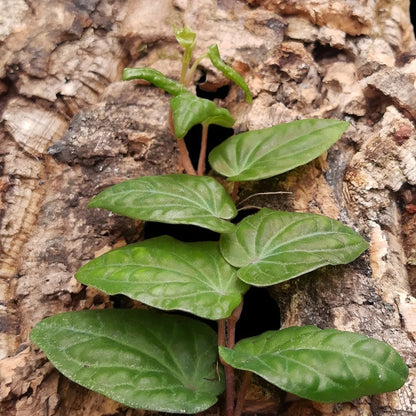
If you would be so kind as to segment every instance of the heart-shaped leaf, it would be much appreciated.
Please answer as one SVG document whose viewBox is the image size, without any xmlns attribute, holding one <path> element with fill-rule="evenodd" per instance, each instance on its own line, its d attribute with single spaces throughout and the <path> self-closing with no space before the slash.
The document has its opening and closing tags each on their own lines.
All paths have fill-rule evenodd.
<svg viewBox="0 0 416 416">
<path fill-rule="evenodd" d="M 220 245 L 222 254 L 231 265 L 239 268 L 238 277 L 247 283 L 257 286 L 267 286 L 283 282 L 326 265 L 346 264 L 352 261 L 362 253 L 368 246 L 367 242 L 357 233 L 339 222 L 323 216 L 309 213 L 296 213 L 275 211 L 265 208 L 254 215 L 247 217 L 239 223 L 233 233 L 222 235 Z"/>
<path fill-rule="evenodd" d="M 318 157 L 334 143 L 338 140 L 348 126 L 347 122 L 332 120 L 309 119 L 294 121 L 289 123 L 277 125 L 269 128 L 242 133 L 228 139 L 212 150 L 209 156 L 209 161 L 214 170 L 233 181 L 245 181 L 263 179 L 277 175 L 302 165 Z"/>
<path fill-rule="evenodd" d="M 91 261 L 85 265 L 77 272 L 76 277 L 82 283 L 93 286 L 109 294 L 116 294 L 121 293 L 149 305 L 165 310 L 175 309 L 189 312 L 200 317 L 215 320 L 227 318 L 240 303 L 242 294 L 247 290 L 248 286 L 237 278 L 236 270 L 224 260 L 219 250 L 219 244 L 215 242 L 184 243 L 167 236 L 163 236 L 119 248 L 109 252 Z"/>
<path fill-rule="evenodd" d="M 224 220 L 233 218 L 236 214 L 236 209 L 230 197 L 219 183 L 211 177 L 202 177 L 180 174 L 142 177 L 125 181 L 108 188 L 92 199 L 88 206 L 93 207 L 103 208 L 128 217 L 141 220 L 175 224 L 191 224 L 203 227 L 219 233 L 226 233 L 234 231 L 234 225 Z"/>
<path fill-rule="evenodd" d="M 220 355 L 224 361 L 235 368 L 254 372 L 280 388 L 304 398 L 322 402 L 343 402 L 352 400 L 365 395 L 373 395 L 395 390 L 401 387 L 407 379 L 408 371 L 407 367 L 397 352 L 386 343 L 359 334 L 331 329 L 322 330 L 312 326 L 293 327 L 277 331 L 269 331 L 258 336 L 242 340 L 231 350 L 220 346 Z"/>
<path fill-rule="evenodd" d="M 252 96 L 250 91 L 246 83 L 239 73 L 229 66 L 222 61 L 219 53 L 218 46 L 215 44 L 208 47 L 208 55 L 213 65 L 218 69 L 229 79 L 236 83 L 245 93 L 245 98 L 246 102 L 251 103 L 252 101 Z"/>
<path fill-rule="evenodd" d="M 141 79 L 145 80 L 162 89 L 172 95 L 175 96 L 179 94 L 187 92 L 187 90 L 182 84 L 164 76 L 161 72 L 151 68 L 124 68 L 122 79 L 125 81 L 136 79 Z"/>
<path fill-rule="evenodd" d="M 213 124 L 228 128 L 232 127 L 235 122 L 235 120 L 226 109 L 217 107 L 217 105 L 212 101 L 206 99 L 200 98 L 189 92 L 184 92 L 172 98 L 170 103 L 173 113 L 175 136 L 182 139 L 193 126 L 203 123 L 208 125 Z"/>
<path fill-rule="evenodd" d="M 205 410 L 214 404 L 224 388 L 222 371 L 217 362 L 217 337 L 214 331 L 205 324 L 188 318 L 140 310 L 94 310 L 59 314 L 39 322 L 31 332 L 31 340 L 44 351 L 49 359 L 65 376 L 83 386 L 105 395 L 114 400 L 131 407 L 163 412 L 180 413 L 195 413 Z"/>
</svg>

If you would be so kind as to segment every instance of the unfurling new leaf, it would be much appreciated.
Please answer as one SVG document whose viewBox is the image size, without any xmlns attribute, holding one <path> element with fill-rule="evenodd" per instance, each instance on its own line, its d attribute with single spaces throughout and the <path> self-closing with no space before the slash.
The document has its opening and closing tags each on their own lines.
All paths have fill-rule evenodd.
<svg viewBox="0 0 416 416">
<path fill-rule="evenodd" d="M 180 28 L 173 26 L 174 33 L 177 40 L 181 47 L 182 46 L 186 51 L 190 51 L 186 53 L 192 54 L 192 52 L 195 46 L 196 42 L 196 33 L 186 26 L 182 28 Z"/>
<path fill-rule="evenodd" d="M 122 79 L 125 81 L 137 79 L 141 79 L 145 80 L 162 89 L 168 93 L 174 96 L 183 93 L 187 92 L 187 90 L 182 84 L 164 76 L 161 72 L 151 68 L 125 68 L 123 71 L 123 75 Z"/>
<path fill-rule="evenodd" d="M 208 48 L 208 55 L 213 65 L 218 69 L 229 79 L 236 83 L 245 93 L 245 98 L 246 102 L 251 103 L 252 101 L 252 96 L 250 91 L 246 83 L 239 73 L 229 66 L 222 61 L 219 52 L 218 47 L 215 43 Z"/>
</svg>

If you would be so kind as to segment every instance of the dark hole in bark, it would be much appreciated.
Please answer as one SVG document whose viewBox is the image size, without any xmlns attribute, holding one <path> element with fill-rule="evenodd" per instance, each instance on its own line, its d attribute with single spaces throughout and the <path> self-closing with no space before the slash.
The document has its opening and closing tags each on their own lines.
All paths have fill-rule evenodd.
<svg viewBox="0 0 416 416">
<path fill-rule="evenodd" d="M 207 99 L 212 100 L 216 98 L 223 99 L 227 97 L 230 88 L 227 84 L 221 87 L 214 91 L 208 91 L 203 89 L 203 86 L 201 89 L 201 86 L 197 85 L 196 89 L 196 93 L 198 97 L 204 98 Z"/>
<path fill-rule="evenodd" d="M 410 14 L 411 22 L 413 26 L 413 29 L 416 36 L 416 0 L 411 0 L 410 3 Z"/>
<path fill-rule="evenodd" d="M 338 58 L 340 54 L 341 53 L 339 49 L 334 48 L 328 45 L 323 45 L 319 43 L 315 43 L 313 51 L 313 56 L 315 60 L 319 62 L 325 60 L 331 61 L 335 60 L 339 60 Z"/>
<path fill-rule="evenodd" d="M 245 209 L 238 211 L 237 216 L 233 219 L 231 221 L 232 223 L 237 224 L 242 221 L 245 217 L 252 215 L 258 212 L 260 210 L 253 208 L 248 208 L 250 209 Z M 238 205 L 238 199 L 237 201 L 237 207 Z"/>
<path fill-rule="evenodd" d="M 212 89 L 214 88 L 211 84 L 210 88 L 203 84 L 206 82 L 206 74 L 204 71 L 201 76 L 196 83 L 196 95 L 199 97 L 211 100 L 214 100 L 215 98 L 224 99 L 228 94 L 230 89 L 229 85 L 225 85 L 214 90 Z"/>
<path fill-rule="evenodd" d="M 209 230 L 195 226 L 191 225 L 172 224 L 168 224 L 153 222 L 148 222 L 145 224 L 144 235 L 145 239 L 151 238 L 163 235 L 168 235 L 181 241 L 187 242 L 206 241 L 219 241 L 219 234 Z"/>
<path fill-rule="evenodd" d="M 280 327 L 280 310 L 276 302 L 269 293 L 267 288 L 253 287 L 248 290 L 244 296 L 244 304 L 241 316 L 236 326 L 236 341 L 245 338 L 259 335 L 266 331 L 273 330 L 278 330 Z"/>
<path fill-rule="evenodd" d="M 233 135 L 234 132 L 232 128 L 225 128 L 220 126 L 214 125 L 210 125 L 208 131 L 208 139 L 206 157 L 206 172 L 210 171 L 211 167 L 208 161 L 208 156 L 211 150 L 215 147 L 221 143 L 226 139 Z M 198 163 L 200 150 L 202 125 L 197 125 L 192 128 L 185 137 L 185 140 L 192 163 L 196 170 Z"/>
</svg>

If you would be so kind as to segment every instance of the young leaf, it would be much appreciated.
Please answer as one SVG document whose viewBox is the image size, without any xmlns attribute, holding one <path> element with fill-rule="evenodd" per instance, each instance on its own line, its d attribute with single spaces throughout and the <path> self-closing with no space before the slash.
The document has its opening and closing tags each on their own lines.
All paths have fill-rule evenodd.
<svg viewBox="0 0 416 416">
<path fill-rule="evenodd" d="M 149 305 L 165 310 L 182 310 L 204 318 L 215 320 L 227 318 L 240 303 L 242 294 L 247 290 L 248 286 L 236 277 L 236 270 L 226 262 L 220 254 L 218 242 L 207 242 L 185 243 L 168 236 L 164 236 L 147 240 L 111 251 L 91 261 L 85 265 L 77 272 L 76 277 L 79 281 L 87 285 L 93 286 L 109 294 L 116 294 L 121 293 Z"/>
<path fill-rule="evenodd" d="M 238 277 L 247 283 L 257 286 L 267 286 L 283 282 L 326 265 L 346 264 L 352 261 L 362 253 L 368 246 L 367 242 L 358 234 L 341 223 L 321 215 L 306 213 L 296 213 L 275 211 L 265 208 L 254 215 L 247 217 L 238 224 L 234 232 L 230 234 L 222 235 L 220 243 L 221 252 L 227 261 L 232 265 L 239 268 Z"/>
<path fill-rule="evenodd" d="M 177 40 L 181 47 L 182 46 L 185 50 L 189 50 L 192 52 L 193 49 L 195 45 L 196 39 L 196 33 L 192 31 L 189 27 L 186 26 L 182 28 L 178 28 L 174 26 L 173 27 L 174 33 Z"/>
<path fill-rule="evenodd" d="M 189 27 L 185 27 L 180 29 L 174 26 L 173 27 L 174 33 L 179 44 L 185 49 L 182 63 L 181 80 L 182 85 L 185 80 L 187 70 L 192 56 L 193 50 L 196 44 L 196 34 Z"/>
<path fill-rule="evenodd" d="M 53 365 L 67 377 L 79 384 L 130 407 L 163 412 L 180 413 L 195 413 L 205 410 L 214 404 L 224 388 L 222 369 L 217 367 L 217 338 L 215 332 L 205 324 L 188 318 L 141 310 L 93 310 L 66 313 L 53 316 L 38 323 L 32 331 L 30 336 L 32 341 L 43 350 Z"/>
<path fill-rule="evenodd" d="M 226 109 L 217 107 L 217 105 L 212 101 L 206 99 L 200 98 L 189 92 L 185 92 L 173 97 L 170 102 L 173 113 L 175 136 L 178 138 L 183 138 L 192 127 L 200 123 L 211 124 L 216 124 L 220 126 L 229 128 L 233 126 L 235 120 Z"/>
<path fill-rule="evenodd" d="M 329 329 L 322 330 L 312 326 L 292 327 L 278 331 L 269 331 L 258 336 L 242 340 L 231 350 L 220 346 L 220 355 L 225 362 L 237 369 L 250 371 L 255 373 L 282 389 L 307 399 L 322 402 L 345 402 L 367 395 L 378 394 L 399 389 L 407 379 L 408 371 L 407 367 L 397 352 L 386 343 L 359 334 Z"/>
<path fill-rule="evenodd" d="M 295 121 L 260 130 L 247 132 L 236 135 L 228 139 L 212 150 L 209 156 L 209 161 L 214 170 L 233 181 L 245 181 L 263 179 L 277 175 L 304 164 L 318 157 L 334 143 L 338 140 L 348 126 L 347 122 L 332 120 L 309 119 Z"/>
<path fill-rule="evenodd" d="M 125 81 L 136 79 L 142 79 L 148 81 L 154 85 L 162 89 L 170 94 L 174 96 L 187 92 L 187 90 L 182 84 L 164 76 L 161 72 L 151 68 L 124 68 L 122 79 Z"/>
<path fill-rule="evenodd" d="M 142 177 L 122 182 L 108 188 L 93 198 L 88 207 L 104 208 L 114 212 L 131 218 L 148 221 L 154 221 L 173 224 L 191 224 L 203 227 L 221 233 L 226 233 L 234 231 L 234 225 L 224 220 L 233 218 L 236 214 L 236 209 L 231 199 L 222 186 L 211 177 L 203 177 L 181 174 L 170 174 L 166 175 Z"/>
<path fill-rule="evenodd" d="M 252 96 L 250 91 L 246 83 L 239 73 L 229 66 L 222 61 L 219 53 L 218 46 L 215 44 L 208 47 L 208 55 L 213 65 L 218 69 L 229 79 L 235 82 L 245 93 L 245 98 L 246 102 L 251 103 L 252 101 Z"/>
</svg>

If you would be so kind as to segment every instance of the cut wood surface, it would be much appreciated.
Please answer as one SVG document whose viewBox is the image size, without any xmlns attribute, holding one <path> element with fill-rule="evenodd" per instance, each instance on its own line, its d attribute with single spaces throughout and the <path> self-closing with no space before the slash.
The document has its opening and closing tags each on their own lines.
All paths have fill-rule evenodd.
<svg viewBox="0 0 416 416">
<path fill-rule="evenodd" d="M 416 102 L 416 46 L 409 14 L 409 0 L 389 1 L 331 0 L 209 0 L 47 1 L 1 0 L 0 5 L 0 185 L 0 414 L 7 416 L 137 416 L 151 413 L 130 409 L 72 383 L 56 371 L 43 354 L 29 340 L 30 329 L 42 318 L 64 311 L 114 307 L 115 301 L 129 307 L 127 300 L 114 298 L 76 282 L 74 272 L 91 258 L 118 246 L 140 239 L 144 224 L 100 210 L 86 210 L 88 201 L 107 186 L 133 177 L 181 172 L 176 143 L 168 128 L 169 95 L 143 82 L 121 82 L 123 67 L 149 66 L 177 79 L 181 71 L 181 52 L 170 25 L 188 25 L 197 32 L 196 57 L 217 42 L 222 58 L 243 75 L 255 98 L 251 105 L 244 102 L 244 93 L 205 60 L 200 65 L 194 80 L 201 90 L 212 91 L 229 84 L 228 96 L 218 100 L 237 120 L 233 130 L 240 132 L 303 118 L 335 118 L 350 121 L 350 128 L 326 155 L 283 176 L 256 183 L 246 183 L 240 188 L 240 201 L 258 191 L 284 191 L 290 193 L 252 197 L 249 205 L 328 215 L 355 229 L 371 242 L 370 250 L 349 266 L 328 267 L 271 289 L 271 293 L 280 306 L 283 326 L 310 324 L 360 332 L 391 343 L 402 355 L 410 369 L 409 381 L 399 391 L 337 405 L 316 403 L 291 397 L 284 399 L 270 385 L 258 383 L 251 389 L 249 402 L 252 412 L 280 415 L 397 416 L 416 415 Z M 216 407 L 205 412 L 216 415 Z"/>
</svg>

